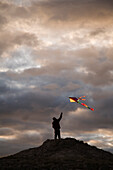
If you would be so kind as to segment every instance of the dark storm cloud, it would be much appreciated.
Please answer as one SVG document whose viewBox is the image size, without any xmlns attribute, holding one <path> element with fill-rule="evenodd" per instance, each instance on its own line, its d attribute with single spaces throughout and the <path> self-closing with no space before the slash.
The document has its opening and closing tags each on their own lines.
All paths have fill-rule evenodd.
<svg viewBox="0 0 113 170">
<path fill-rule="evenodd" d="M 57 29 L 62 23 L 63 21 L 64 25 L 64 26 L 68 26 L 70 27 L 75 25 L 73 24 L 77 24 L 81 27 L 87 25 L 85 26 L 91 27 L 91 25 L 89 25 L 90 22 L 94 24 L 92 25 L 96 25 L 96 22 L 99 26 L 100 25 L 99 23 L 101 20 L 101 24 L 106 23 L 104 22 L 108 23 L 112 22 L 113 13 L 112 10 L 113 8 L 112 1 L 98 1 L 98 2 L 94 0 L 90 1 L 86 0 L 86 1 L 69 1 L 65 0 L 61 1 L 54 0 L 56 1 L 39 2 L 41 3 L 35 2 L 33 3 L 31 7 L 32 14 L 37 15 L 36 13 L 38 10 L 38 12 L 43 18 L 43 22 L 48 22 L 48 24 L 55 24 L 55 21 L 57 25 Z M 71 26 L 69 25 L 67 24 L 71 24 Z M 63 28 L 63 25 L 62 26 Z"/>
<path fill-rule="evenodd" d="M 83 0 L 80 1 L 76 0 L 70 0 L 72 1 L 63 0 L 59 1 L 59 0 L 51 0 L 49 1 L 33 1 L 30 6 L 27 7 L 17 6 L 14 4 L 0 2 L 0 6 L 4 13 L 4 9 L 7 15 L 7 13 L 8 13 L 12 15 L 14 17 L 18 16 L 21 18 L 28 17 L 36 15 L 38 16 L 40 14 L 43 16 L 41 17 L 45 17 L 49 16 L 49 20 L 62 20 L 60 21 L 70 20 L 70 21 L 75 19 L 76 18 L 77 20 L 81 18 L 86 18 L 86 19 L 90 18 L 91 19 L 94 15 L 94 18 L 98 20 L 98 18 L 96 17 L 100 16 L 101 18 L 108 17 L 112 17 L 108 15 L 110 11 L 112 15 L 112 12 L 113 4 L 112 0 L 103 0 L 105 1 L 99 0 Z M 107 10 L 107 14 L 106 12 Z"/>
<path fill-rule="evenodd" d="M 96 36 L 96 35 L 105 33 L 105 30 L 103 28 L 99 28 L 97 29 L 93 31 L 92 31 L 90 35 L 92 36 Z"/>
<path fill-rule="evenodd" d="M 0 95 L 4 94 L 5 92 L 5 94 L 11 90 L 8 88 L 7 87 L 4 83 L 4 82 L 1 81 L 0 88 Z"/>
<path fill-rule="evenodd" d="M 15 133 L 11 130 L 13 129 L 5 128 L 1 128 L 0 131 L 0 136 L 1 136 L 4 135 L 2 136 L 8 135 L 6 136 L 10 135 L 13 135 Z"/>
<path fill-rule="evenodd" d="M 90 112 L 90 111 L 86 109 L 84 110 L 77 110 L 70 112 L 67 118 L 67 124 L 64 123 L 64 125 L 67 131 L 73 131 L 73 133 L 75 128 L 75 132 L 77 131 L 89 131 L 89 128 L 92 132 L 94 130 L 101 129 L 105 128 L 112 129 L 112 125 L 113 123 L 112 119 L 113 115 L 112 110 L 112 103 L 113 99 L 112 95 L 113 95 L 111 91 L 111 95 L 109 90 L 108 94 L 104 93 L 104 88 L 102 92 L 100 87 L 100 91 L 98 88 L 93 91 L 92 92 L 92 97 L 96 96 L 95 97 L 92 103 L 89 99 L 89 101 L 86 102 L 88 106 L 93 107 L 95 111 L 94 112 Z M 77 106 L 80 107 L 81 109 L 85 109 L 81 106 Z M 70 126 L 70 123 L 69 122 L 73 122 Z M 94 94 L 97 93 L 97 96 Z M 100 99 L 99 97 L 100 94 Z M 90 99 L 90 97 L 88 98 Z"/>
<path fill-rule="evenodd" d="M 25 18 L 27 17 L 28 19 L 27 11 L 25 7 L 18 7 L 13 4 L 0 2 L 0 27 L 1 25 L 0 32 L 0 53 L 1 55 L 4 51 L 5 54 L 11 50 L 12 52 L 14 49 L 14 47 L 23 45 L 32 46 L 32 47 L 40 44 L 35 34 L 23 31 L 24 30 L 20 31 L 20 29 L 16 29 L 16 30 L 9 29 L 10 25 L 12 28 L 12 26 L 16 28 L 16 21 L 18 24 L 18 19 L 14 18 L 17 17 L 23 20 L 24 16 Z"/>
<path fill-rule="evenodd" d="M 11 19 L 10 17 L 12 17 L 12 19 L 20 17 L 18 18 L 24 18 L 29 17 L 29 13 L 27 9 L 27 8 L 20 6 L 16 6 L 15 4 L 8 2 L 10 3 L 6 3 L 2 1 L 1 0 L 0 5 L 1 13 L 5 16 L 6 16 L 9 22 Z"/>
<path fill-rule="evenodd" d="M 57 95 L 55 96 L 51 93 L 51 89 L 50 91 L 47 91 L 49 87 L 47 87 L 49 84 L 48 80 L 44 84 L 42 79 L 42 83 L 38 84 L 39 88 L 35 87 L 37 88 L 32 89 L 29 83 L 29 86 L 25 85 L 24 88 L 20 86 L 20 88 L 18 88 L 18 81 L 16 82 L 17 86 L 14 86 L 13 88 L 13 81 L 11 86 L 11 81 L 9 81 L 9 84 L 4 84 L 4 90 L 2 86 L 2 96 L 0 97 L 1 103 L 0 114 L 1 112 L 1 117 L 4 117 L 4 113 L 6 115 L 14 116 L 12 117 L 20 116 L 21 114 L 19 115 L 19 111 L 25 113 L 26 116 L 28 111 L 28 114 L 32 113 L 30 117 L 31 117 L 34 119 L 35 119 L 35 115 L 39 120 L 43 120 L 47 121 L 48 120 L 48 114 L 51 114 L 54 110 L 54 108 L 60 105 L 61 99 L 59 99 Z M 34 82 L 36 83 L 40 81 L 41 80 L 38 80 Z M 46 115 L 45 117 L 45 113 L 49 113 Z M 31 78 L 32 80 L 33 82 L 33 78 Z M 49 99 L 48 101 L 48 97 L 49 95 Z M 34 84 L 33 84 L 33 85 L 37 86 Z M 20 79 L 19 82 L 20 84 Z M 6 90 L 7 87 L 7 92 Z M 15 81 L 14 84 L 15 85 Z M 24 83 L 23 81 L 22 83 Z M 46 119 L 47 117 L 47 120 Z"/>
<path fill-rule="evenodd" d="M 61 1 L 54 0 L 56 1 L 33 1 L 30 6 L 25 7 L 25 6 L 21 7 L 14 4 L 7 3 L 7 4 L 1 2 L 1 9 L 4 9 L 5 7 L 5 13 L 3 10 L 3 13 L 10 16 L 9 18 L 9 22 L 11 18 L 10 17 L 15 20 L 15 17 L 17 17 L 23 20 L 26 19 L 28 19 L 28 22 L 31 18 L 32 19 L 36 21 L 36 17 L 40 20 L 42 24 L 46 24 L 49 26 L 55 26 L 56 24 L 57 29 L 62 23 L 63 21 L 64 25 L 64 26 L 69 27 L 74 26 L 74 24 L 78 24 L 75 26 L 79 25 L 79 27 L 86 26 L 91 27 L 91 25 L 89 25 L 90 21 L 94 25 L 98 24 L 99 27 L 99 23 L 101 20 L 101 25 L 109 23 L 109 25 L 112 21 L 113 13 L 113 2 L 110 0 L 106 1 L 98 0 L 100 1 L 95 0 L 91 0 L 77 1 L 79 0 L 74 1 L 74 0 L 69 1 L 65 0 Z M 26 23 L 27 21 L 27 20 L 25 21 Z M 41 17 L 41 21 L 40 19 Z"/>
<path fill-rule="evenodd" d="M 7 20 L 5 16 L 0 15 L 0 31 L 7 22 Z"/>
<path fill-rule="evenodd" d="M 18 116 L 19 110 L 23 113 L 23 118 L 26 117 L 28 111 L 29 117 L 28 115 L 28 120 L 30 119 L 35 120 L 37 117 L 39 121 L 47 121 L 51 118 L 47 116 L 49 114 L 45 115 L 45 113 L 49 113 L 51 115 L 50 113 L 55 112 L 55 107 L 59 113 L 61 109 L 63 104 L 67 105 L 69 103 L 64 102 L 65 100 L 65 96 L 67 96 L 70 94 L 74 95 L 76 91 L 76 94 L 81 95 L 79 91 L 82 90 L 81 93 L 83 92 L 84 94 L 89 91 L 92 91 L 92 98 L 94 95 L 95 103 L 93 101 L 93 106 L 97 106 L 98 110 L 96 110 L 95 117 L 90 117 L 86 118 L 86 120 L 83 118 L 76 118 L 77 124 L 76 123 L 77 127 L 80 122 L 80 124 L 82 123 L 81 129 L 89 129 L 90 125 L 90 129 L 102 127 L 104 127 L 106 122 L 106 126 L 110 127 L 112 123 L 113 122 L 110 123 L 111 118 L 109 116 L 108 122 L 109 123 L 107 123 L 105 118 L 102 118 L 102 115 L 100 115 L 103 105 L 107 108 L 106 104 L 104 103 L 109 103 L 109 114 L 111 114 L 112 110 L 112 104 L 112 100 L 111 98 L 109 102 L 109 95 L 112 95 L 110 91 L 108 89 L 107 95 L 104 91 L 104 88 L 101 92 L 98 88 L 93 90 L 93 88 L 91 89 L 88 88 L 84 93 L 84 88 L 85 84 L 81 86 L 80 86 L 79 82 L 78 84 L 73 82 L 72 87 L 70 87 L 70 92 L 69 90 L 66 82 L 69 81 L 68 84 L 74 80 L 72 79 L 77 80 L 78 79 L 82 81 L 85 76 L 84 81 L 87 77 L 87 74 L 82 76 L 81 73 L 75 73 L 73 76 L 73 72 L 75 65 L 76 67 L 75 63 L 74 65 L 71 64 L 74 60 L 70 58 L 70 64 L 69 62 L 65 60 L 65 67 L 61 67 L 61 69 L 58 68 L 60 68 L 58 60 L 56 60 L 55 64 L 52 60 L 47 66 L 52 65 L 53 70 L 51 70 L 51 66 L 46 68 L 46 73 L 43 73 L 47 76 L 42 77 L 34 83 L 38 83 L 39 89 L 39 91 L 34 89 L 34 93 L 32 88 L 30 93 L 30 89 L 24 94 L 23 95 L 24 91 L 20 90 L 20 94 L 18 97 L 17 90 L 16 88 L 15 91 L 17 95 L 16 97 L 11 97 L 7 98 L 6 107 L 1 110 L 4 113 L 6 113 L 8 107 L 8 113 L 13 114 L 14 111 L 14 116 Z M 101 100 L 100 103 L 98 97 L 98 92 L 104 95 L 105 101 Z M 74 106 L 70 105 L 69 109 L 68 107 L 66 108 L 67 112 L 74 109 Z M 56 91 L 52 92 L 51 88 L 53 87 L 53 84 Z M 57 72 L 60 76 L 55 78 L 54 76 Z M 74 128 L 78 129 L 77 128 L 73 122 L 73 130 Z M 67 65 L 70 71 L 68 72 L 65 70 L 67 70 Z M 79 85 L 74 88 L 73 87 L 74 84 Z M 61 95 L 65 95 L 64 98 L 61 98 Z M 95 72 L 97 68 L 93 67 L 96 69 L 92 70 Z M 67 72 L 63 72 L 62 74 L 62 70 Z M 66 123 L 70 125 L 70 122 Z M 15 112 L 18 110 L 17 114 Z M 48 101 L 48 97 L 49 95 L 49 99 Z M 32 112 L 31 116 L 30 112 Z M 91 124 L 89 123 L 87 122 L 91 122 Z M 33 71 L 32 74 L 33 76 Z M 62 78 L 63 75 L 63 80 Z M 24 115 L 25 112 L 25 117 Z M 72 127 L 68 128 L 69 129 Z"/>
<path fill-rule="evenodd" d="M 50 120 L 50 116 L 54 113 L 56 114 L 56 110 L 59 114 L 62 109 L 66 112 L 75 110 L 73 109 L 80 106 L 75 104 L 74 105 L 70 104 L 71 105 L 68 104 L 69 100 L 65 98 L 70 94 L 75 94 L 75 90 L 76 90 L 76 94 L 79 93 L 80 88 L 76 89 L 76 86 L 74 89 L 70 89 L 70 91 L 66 92 L 68 88 L 67 89 L 67 85 L 65 88 L 65 81 L 64 79 L 61 83 L 49 76 L 43 80 L 47 80 L 45 84 L 40 83 L 40 88 L 33 91 L 33 89 L 28 89 L 27 91 L 21 90 L 17 93 L 17 89 L 15 89 L 15 96 L 11 95 L 7 96 L 5 104 L 6 107 L 2 106 L 1 109 L 1 118 L 4 118 L 4 114 L 7 115 L 5 114 L 12 116 L 16 119 L 18 117 L 20 121 L 20 125 L 22 126 L 21 121 L 22 120 L 26 119 L 34 121 L 35 120 L 42 122 L 47 122 Z M 88 117 L 75 117 L 75 122 L 76 120 L 77 124 L 72 123 L 74 130 L 74 128 L 80 130 L 78 126 L 79 122 L 81 125 L 81 129 L 91 129 L 95 128 L 104 127 L 106 123 L 106 127 L 111 127 L 113 122 L 111 121 L 112 111 L 112 97 L 110 100 L 110 92 L 106 95 L 105 91 L 104 93 L 104 88 L 101 92 L 98 88 L 94 90 L 94 93 L 91 89 L 92 93 L 92 96 L 95 96 L 95 102 L 91 102 L 87 105 L 92 105 L 93 103 L 93 107 L 97 106 L 96 112 L 95 114 L 91 113 L 90 113 Z M 54 93 L 50 90 L 48 90 L 49 84 L 50 86 L 53 81 L 54 81 L 54 86 L 55 84 L 59 86 L 59 88 L 54 91 Z M 69 129 L 71 129 L 70 122 L 72 122 L 73 118 L 65 124 L 68 128 Z M 105 95 L 103 96 L 104 100 L 99 100 L 98 93 L 99 90 L 101 96 L 101 94 Z M 83 92 L 84 93 L 90 91 L 90 90 L 89 86 L 85 91 L 82 84 Z M 8 119 L 6 123 L 5 121 L 5 125 L 10 121 Z M 104 111 L 102 113 L 101 111 L 104 107 Z M 2 126 L 3 124 L 3 119 L 1 122 Z M 3 99 L 1 97 L 1 104 Z M 85 112 L 88 112 L 87 108 Z M 106 113 L 108 109 L 109 113 Z M 108 119 L 106 121 L 106 115 Z M 13 89 L 12 91 L 11 89 L 12 93 L 13 95 Z M 70 119 L 71 119 L 71 115 L 70 114 Z M 97 94 L 96 96 L 96 92 L 97 90 Z M 48 101 L 48 97 L 49 95 L 49 99 Z M 68 127 L 69 124 L 70 127 Z M 79 83 L 78 86 L 79 88 Z M 50 88 L 51 90 L 51 85 Z M 62 97 L 60 96 L 63 95 Z M 34 126 L 29 126 L 32 127 Z"/>
<path fill-rule="evenodd" d="M 87 68 L 85 69 L 90 73 L 85 75 L 87 76 L 82 77 L 82 81 L 83 80 L 88 83 L 90 84 L 90 83 L 94 85 L 107 85 L 112 84 L 113 78 L 112 79 L 112 74 L 109 72 L 112 71 L 113 65 L 112 58 L 109 57 L 109 55 L 107 55 L 107 51 L 105 54 L 104 52 L 105 58 L 106 59 L 102 61 L 101 59 L 103 58 L 102 54 L 103 52 L 101 51 L 96 54 L 95 51 L 95 49 L 84 49 L 79 51 L 79 56 L 80 58 L 83 54 L 84 55 L 83 62 L 84 62 L 83 66 Z M 89 61 L 88 59 L 89 57 Z"/>
<path fill-rule="evenodd" d="M 57 63 L 51 66 L 54 67 L 53 71 L 51 71 L 51 67 L 47 69 L 46 70 L 46 76 L 42 77 L 40 77 L 40 79 L 36 81 L 34 85 L 38 84 L 39 88 L 39 89 L 33 89 L 26 91 L 25 95 L 21 95 L 14 97 L 15 98 L 11 97 L 7 98 L 7 100 L 11 101 L 6 103 L 6 110 L 5 113 L 7 112 L 7 107 L 8 109 L 9 107 L 8 112 L 9 114 L 9 110 L 15 118 L 22 115 L 18 112 L 23 113 L 22 114 L 23 119 L 27 117 L 28 121 L 30 119 L 34 120 L 37 119 L 40 121 L 44 121 L 48 122 L 52 113 L 56 112 L 55 110 L 56 108 L 59 113 L 62 109 L 67 113 L 75 108 L 80 106 L 74 105 L 76 106 L 69 105 L 69 101 L 65 99 L 66 96 L 73 95 L 76 93 L 77 96 L 84 94 L 88 94 L 88 90 L 92 92 L 91 98 L 92 96 L 95 100 L 91 103 L 88 104 L 99 109 L 96 109 L 95 117 L 89 117 L 85 119 L 84 117 L 76 118 L 75 116 L 76 126 L 74 123 L 72 117 L 72 120 L 68 121 L 64 127 L 65 130 L 65 128 L 70 130 L 75 129 L 80 130 L 80 129 L 84 129 L 86 130 L 90 128 L 91 130 L 104 127 L 111 127 L 113 122 L 111 121 L 112 111 L 112 99 L 113 98 L 109 99 L 112 94 L 110 89 L 106 92 L 107 91 L 98 87 L 94 89 L 88 87 L 84 84 L 80 85 L 79 83 L 73 81 L 74 78 L 74 80 L 83 80 L 84 74 L 81 78 L 80 75 L 82 74 L 74 72 L 76 73 L 73 76 L 73 68 L 75 67 L 70 68 L 72 69 L 69 73 L 66 70 L 68 69 L 64 67 L 60 70 L 56 66 L 59 64 Z M 60 75 L 60 76 L 56 78 L 54 77 L 56 73 Z M 70 122 L 73 122 L 72 125 L 73 125 L 72 129 L 71 129 Z M 70 60 L 70 65 L 69 63 L 68 68 L 72 66 Z M 79 128 L 78 124 L 82 124 L 81 128 Z M 25 91 L 20 90 L 20 93 L 23 93 Z M 101 97 L 106 99 L 102 101 Z M 17 91 L 15 88 L 15 92 L 17 95 Z M 63 109 L 63 105 L 67 106 L 66 108 L 64 107 Z M 108 118 L 107 122 L 106 120 L 106 115 Z M 84 79 L 84 81 L 87 77 L 87 74 Z M 13 114 L 14 111 L 15 113 L 18 109 L 17 113 Z M 8 119 L 6 123 L 5 126 L 9 121 Z M 109 113 L 107 113 L 107 108 L 109 111 Z M 32 78 L 32 82 L 34 83 L 33 78 Z M 34 71 L 33 70 L 32 75 L 33 76 Z M 53 86 L 54 88 L 54 94 L 53 91 Z M 49 102 L 48 99 L 48 95 L 49 97 Z M 4 113 L 4 110 L 1 111 Z M 29 123 L 30 127 L 32 126 Z M 55 72 L 54 68 L 57 72 Z M 62 71 L 66 71 L 62 73 Z M 49 76 L 51 72 L 51 76 Z M 72 82 L 73 80 L 72 84 L 69 83 Z M 103 109 L 103 105 L 105 109 Z M 20 125 L 22 126 L 21 122 Z M 107 82 L 104 83 L 107 84 Z M 104 110 L 104 112 L 101 111 Z M 63 80 L 62 78 L 63 75 Z M 63 96 L 65 97 L 60 97 Z M 99 98 L 100 95 L 100 100 Z M 105 117 L 102 116 L 104 115 Z"/>
<path fill-rule="evenodd" d="M 13 36 L 14 40 L 13 38 L 13 43 L 15 44 L 19 44 L 20 45 L 25 44 L 30 46 L 34 46 L 35 44 L 35 47 L 38 43 L 38 41 L 34 34 L 24 33 L 20 33 L 16 35 L 14 39 L 14 34 Z"/>
<path fill-rule="evenodd" d="M 7 32 L 3 31 L 5 32 L 1 32 L 0 37 L 0 49 L 1 47 L 0 53 L 2 54 L 3 52 L 7 52 L 7 50 L 13 50 L 13 49 L 17 44 L 18 46 L 25 45 L 32 46 L 36 45 L 35 46 L 39 44 L 38 40 L 37 39 L 34 34 L 26 33 L 22 32 L 10 33 L 12 32 Z"/>
<path fill-rule="evenodd" d="M 37 50 L 37 53 L 39 61 L 42 60 L 42 63 L 45 62 L 43 67 L 42 65 L 42 67 L 38 69 L 33 68 L 24 71 L 25 76 L 27 74 L 34 76 L 39 75 L 49 75 L 53 76 L 56 74 L 60 76 L 58 77 L 62 77 L 67 78 L 68 81 L 71 81 L 79 79 L 80 80 L 84 82 L 95 86 L 110 85 L 112 84 L 113 79 L 112 75 L 113 67 L 112 57 L 111 56 L 112 50 L 106 49 L 106 52 L 103 48 L 99 51 L 96 51 L 96 48 L 84 48 L 86 49 L 82 49 L 74 51 L 68 51 L 65 56 L 64 56 L 63 52 L 58 52 L 58 50 L 48 50 L 48 52 L 43 50 L 42 54 L 40 55 L 41 52 L 40 51 L 38 52 Z"/>
</svg>

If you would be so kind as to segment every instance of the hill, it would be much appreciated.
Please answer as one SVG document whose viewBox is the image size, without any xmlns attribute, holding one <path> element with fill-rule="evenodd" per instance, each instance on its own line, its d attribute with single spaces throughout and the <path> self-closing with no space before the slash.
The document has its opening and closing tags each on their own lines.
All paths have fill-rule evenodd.
<svg viewBox="0 0 113 170">
<path fill-rule="evenodd" d="M 0 159 L 0 169 L 2 170 L 6 169 L 17 170 L 30 170 L 34 169 L 41 170 L 113 170 L 113 154 L 110 153 L 97 148 L 95 146 L 91 146 L 86 143 L 82 142 L 84 141 L 79 141 L 73 138 L 65 138 L 67 139 L 55 140 L 46 140 L 40 147 L 32 148 L 25 150 L 13 155 L 7 157 L 1 158 Z"/>
</svg>

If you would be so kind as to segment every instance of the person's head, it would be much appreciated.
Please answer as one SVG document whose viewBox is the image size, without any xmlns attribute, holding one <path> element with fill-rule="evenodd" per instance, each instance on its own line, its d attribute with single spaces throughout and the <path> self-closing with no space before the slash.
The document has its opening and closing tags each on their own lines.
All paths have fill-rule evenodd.
<svg viewBox="0 0 113 170">
<path fill-rule="evenodd" d="M 54 122 L 56 119 L 54 116 L 53 118 Z"/>
</svg>

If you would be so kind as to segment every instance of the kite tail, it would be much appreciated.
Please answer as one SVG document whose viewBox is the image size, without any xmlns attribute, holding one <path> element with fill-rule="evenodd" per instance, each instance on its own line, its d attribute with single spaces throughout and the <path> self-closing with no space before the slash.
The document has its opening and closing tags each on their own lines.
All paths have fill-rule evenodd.
<svg viewBox="0 0 113 170">
<path fill-rule="evenodd" d="M 87 96 L 82 96 L 77 99 L 81 100 L 85 100 L 87 99 L 82 99 L 82 97 L 86 97 Z"/>
<path fill-rule="evenodd" d="M 90 110 L 94 111 L 93 107 L 92 109 L 91 107 Z"/>
<path fill-rule="evenodd" d="M 92 108 L 91 108 L 85 104 L 83 103 L 80 104 L 82 105 L 93 111 L 95 110 Z"/>
<path fill-rule="evenodd" d="M 93 111 L 94 111 L 94 109 L 89 107 L 88 108 Z"/>
<path fill-rule="evenodd" d="M 80 104 L 93 111 L 95 110 L 92 108 L 91 108 L 84 103 L 82 103 L 79 101 L 80 99 L 79 97 L 78 100 L 76 102 Z"/>
</svg>

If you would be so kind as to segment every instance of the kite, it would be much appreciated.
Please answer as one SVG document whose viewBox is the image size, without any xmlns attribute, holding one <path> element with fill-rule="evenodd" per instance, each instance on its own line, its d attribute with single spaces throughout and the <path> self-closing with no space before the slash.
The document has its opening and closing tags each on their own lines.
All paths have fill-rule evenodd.
<svg viewBox="0 0 113 170">
<path fill-rule="evenodd" d="M 84 106 L 93 111 L 95 110 L 92 108 L 91 108 L 85 104 L 80 102 L 80 100 L 85 100 L 87 99 L 82 99 L 82 97 L 86 97 L 87 96 L 82 96 L 78 98 L 74 97 L 69 97 L 71 103 L 72 102 L 76 102 Z"/>
</svg>

